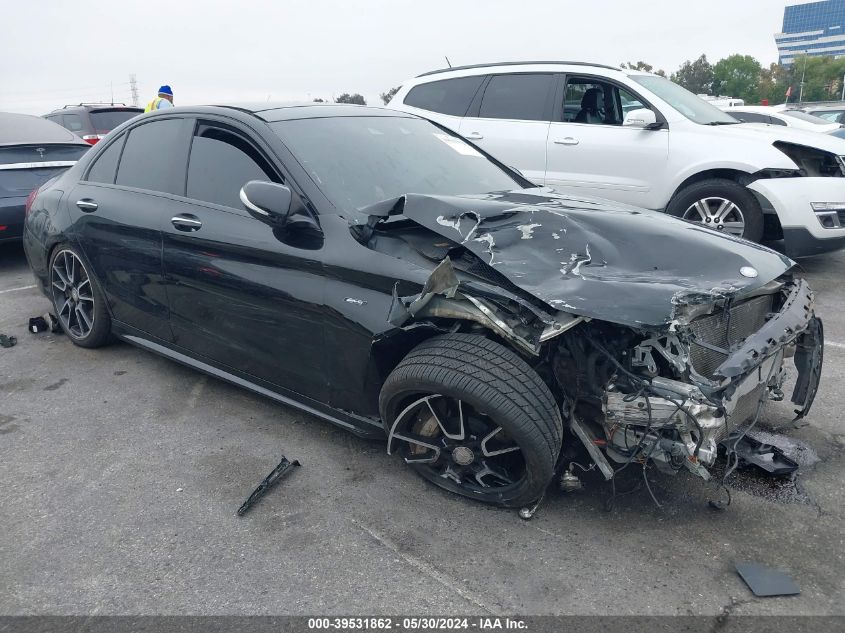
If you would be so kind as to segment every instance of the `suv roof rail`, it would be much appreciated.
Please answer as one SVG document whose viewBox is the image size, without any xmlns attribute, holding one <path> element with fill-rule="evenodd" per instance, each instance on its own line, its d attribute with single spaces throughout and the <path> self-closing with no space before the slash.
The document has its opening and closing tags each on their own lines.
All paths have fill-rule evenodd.
<svg viewBox="0 0 845 633">
<path fill-rule="evenodd" d="M 82 103 L 65 105 L 61 108 L 64 109 L 85 106 L 121 106 L 128 107 L 126 103 L 120 102 L 80 102 Z"/>
<path fill-rule="evenodd" d="M 616 70 L 620 71 L 623 69 L 603 64 L 573 61 L 563 61 L 542 60 L 538 61 L 515 61 L 497 62 L 457 66 L 429 71 L 416 76 L 421 77 L 458 70 L 462 70 L 478 68 L 502 66 L 551 64 L 558 65 L 568 65 L 598 67 L 611 70 Z"/>
</svg>

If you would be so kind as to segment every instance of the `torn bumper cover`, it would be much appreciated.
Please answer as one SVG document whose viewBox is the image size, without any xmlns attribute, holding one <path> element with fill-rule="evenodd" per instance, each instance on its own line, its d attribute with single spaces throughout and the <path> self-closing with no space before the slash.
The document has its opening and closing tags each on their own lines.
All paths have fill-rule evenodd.
<svg viewBox="0 0 845 633">
<path fill-rule="evenodd" d="M 656 376 L 646 386 L 638 385 L 636 390 L 609 384 L 604 395 L 604 425 L 608 443 L 607 454 L 613 461 L 626 462 L 631 454 L 630 448 L 639 444 L 661 470 L 673 473 L 683 466 L 706 479 L 710 476 L 706 468 L 714 463 L 720 443 L 737 427 L 756 418 L 766 400 L 783 400 L 781 388 L 786 377 L 784 359 L 794 355 L 798 376 L 791 400 L 796 406 L 796 420 L 809 412 L 820 381 L 823 355 L 823 333 L 821 320 L 813 313 L 813 294 L 804 280 L 796 280 L 782 290 L 785 296 L 778 312 L 769 316 L 764 325 L 729 349 L 708 345 L 707 351 L 727 355 L 709 379 L 697 373 L 690 359 L 689 346 L 702 343 L 692 335 L 685 337 L 685 327 L 679 327 L 679 336 L 666 346 L 675 350 L 675 362 L 688 364 L 689 381 L 678 381 Z M 637 354 L 643 365 L 654 348 L 644 350 L 641 345 Z"/>
</svg>

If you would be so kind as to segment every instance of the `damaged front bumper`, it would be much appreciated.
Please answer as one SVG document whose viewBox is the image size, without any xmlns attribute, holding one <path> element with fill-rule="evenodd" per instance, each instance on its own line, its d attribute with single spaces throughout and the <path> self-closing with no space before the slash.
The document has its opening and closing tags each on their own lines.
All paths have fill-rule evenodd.
<svg viewBox="0 0 845 633">
<path fill-rule="evenodd" d="M 798 374 L 791 400 L 796 406 L 796 419 L 808 414 L 819 385 L 823 355 L 823 331 L 821 321 L 813 313 L 813 293 L 802 279 L 783 287 L 784 297 L 777 313 L 769 316 L 762 327 L 728 349 L 707 345 L 710 354 L 722 353 L 726 356 L 709 378 L 699 374 L 691 362 L 690 346 L 707 344 L 695 338 L 695 328 L 680 326 L 667 340 L 649 339 L 635 350 L 634 357 L 641 366 L 658 369 L 653 355 L 662 354 L 664 362 L 684 367 L 687 379 L 681 380 L 657 376 L 641 383 L 625 384 L 615 381 L 608 384 L 602 398 L 603 425 L 606 441 L 606 456 L 618 463 L 630 462 L 634 453 L 648 458 L 663 472 L 676 472 L 684 467 L 706 479 L 710 477 L 707 468 L 715 462 L 719 443 L 738 427 L 749 421 L 754 424 L 766 400 L 782 400 L 784 395 L 781 389 L 786 378 L 785 359 L 793 355 Z"/>
</svg>

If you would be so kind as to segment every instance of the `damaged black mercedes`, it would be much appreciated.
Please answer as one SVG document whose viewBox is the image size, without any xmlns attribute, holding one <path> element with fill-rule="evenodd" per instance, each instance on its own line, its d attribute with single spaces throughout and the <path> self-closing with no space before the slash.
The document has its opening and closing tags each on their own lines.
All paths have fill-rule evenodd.
<svg viewBox="0 0 845 633">
<path fill-rule="evenodd" d="M 335 105 L 261 106 L 178 108 L 137 118 L 112 132 L 77 165 L 30 197 L 24 240 L 28 261 L 72 342 L 96 348 L 116 337 L 329 420 L 361 436 L 386 439 L 387 450 L 437 486 L 480 501 L 517 508 L 539 500 L 554 477 L 572 475 L 569 446 L 580 445 L 606 480 L 632 462 L 670 475 L 685 470 L 708 480 L 719 449 L 758 420 L 766 401 L 783 399 L 789 365 L 798 372 L 790 398 L 800 419 L 809 413 L 821 376 L 823 334 L 808 284 L 792 275 L 794 262 L 770 249 L 661 214 L 598 200 L 566 197 L 532 183 L 457 135 L 424 119 L 384 109 Z"/>
</svg>

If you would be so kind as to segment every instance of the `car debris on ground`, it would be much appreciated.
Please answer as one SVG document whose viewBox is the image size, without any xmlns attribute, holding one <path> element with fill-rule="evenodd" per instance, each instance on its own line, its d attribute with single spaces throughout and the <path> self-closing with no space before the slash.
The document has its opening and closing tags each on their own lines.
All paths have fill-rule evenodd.
<svg viewBox="0 0 845 633">
<path fill-rule="evenodd" d="M 268 490 L 280 480 L 290 471 L 295 467 L 302 466 L 298 460 L 289 461 L 285 456 L 282 456 L 282 460 L 258 486 L 236 512 L 237 516 L 242 516 L 262 497 L 268 492 Z"/>
</svg>

